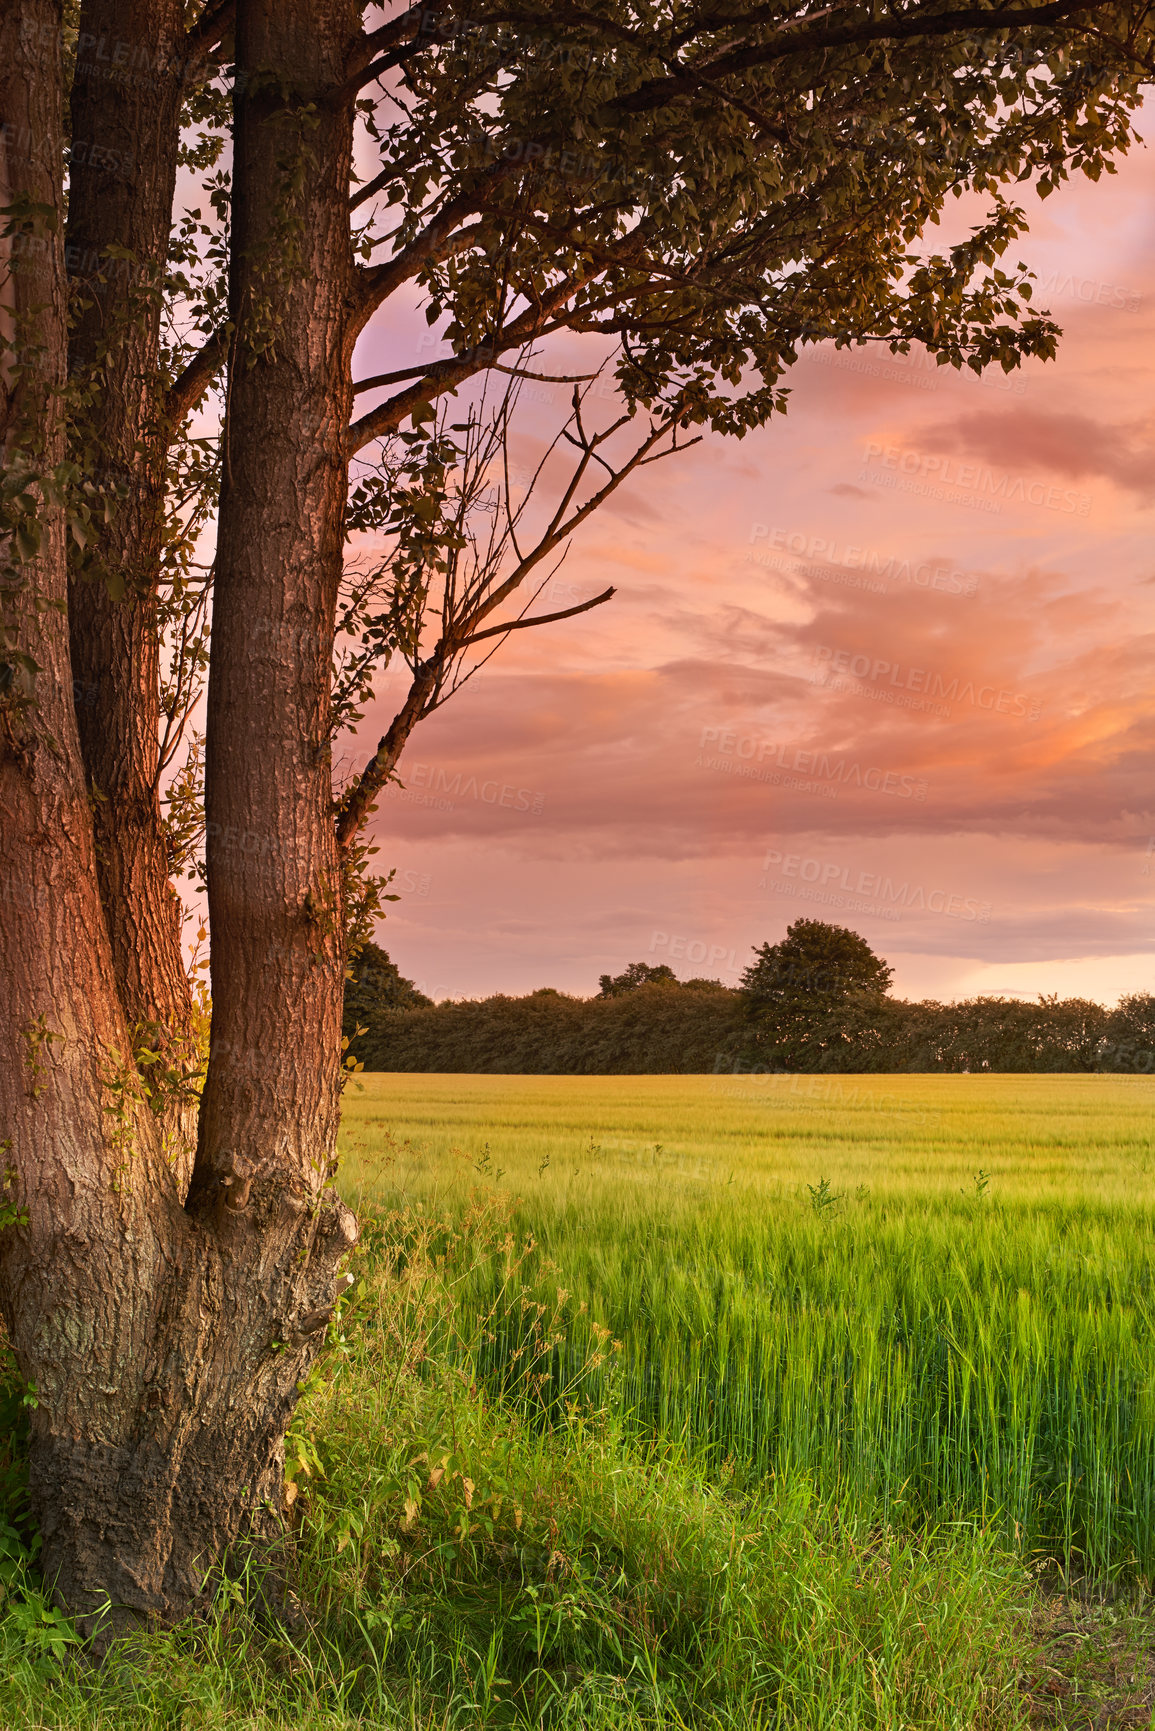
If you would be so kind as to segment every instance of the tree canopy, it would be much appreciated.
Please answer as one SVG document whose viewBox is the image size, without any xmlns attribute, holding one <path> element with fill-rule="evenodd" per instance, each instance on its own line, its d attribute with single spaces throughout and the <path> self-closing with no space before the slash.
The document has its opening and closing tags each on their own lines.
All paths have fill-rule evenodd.
<svg viewBox="0 0 1155 1731">
<path fill-rule="evenodd" d="M 756 1046 L 771 1063 L 790 1069 L 813 1067 L 832 1047 L 852 1042 L 860 1049 L 864 1038 L 882 1044 L 881 1017 L 893 970 L 874 954 L 866 940 L 852 930 L 817 920 L 801 919 L 788 926 L 785 938 L 778 945 L 762 944 L 742 978 L 747 1014 Z"/>
<path fill-rule="evenodd" d="M 889 990 L 893 969 L 873 952 L 866 940 L 849 928 L 813 919 L 799 919 L 788 926 L 786 936 L 777 944 L 764 943 L 755 950 L 755 959 L 743 973 L 742 984 L 756 1013 L 763 1008 L 776 1008 L 796 999 L 835 1005 L 854 995 L 881 996 Z"/>
<path fill-rule="evenodd" d="M 650 984 L 677 984 L 677 978 L 673 970 L 666 964 L 651 965 L 644 962 L 629 963 L 620 975 L 602 974 L 599 978 L 599 995 L 604 998 L 621 996 L 642 986 Z"/>
</svg>

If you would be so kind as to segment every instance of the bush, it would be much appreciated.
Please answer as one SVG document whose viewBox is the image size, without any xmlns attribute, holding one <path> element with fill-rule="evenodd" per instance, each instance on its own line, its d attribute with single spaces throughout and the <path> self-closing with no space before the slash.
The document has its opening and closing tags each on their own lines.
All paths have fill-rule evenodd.
<svg viewBox="0 0 1155 1731">
<path fill-rule="evenodd" d="M 585 1000 L 545 991 L 518 998 L 499 995 L 485 1000 L 453 1002 L 411 1011 L 389 1010 L 360 1014 L 369 1031 L 352 1048 L 368 1070 L 529 1074 L 634 1074 L 693 1073 L 714 1070 L 719 1052 L 738 1047 L 742 1036 L 743 1010 L 741 994 L 708 984 L 689 986 L 649 983 L 617 996 Z"/>
</svg>

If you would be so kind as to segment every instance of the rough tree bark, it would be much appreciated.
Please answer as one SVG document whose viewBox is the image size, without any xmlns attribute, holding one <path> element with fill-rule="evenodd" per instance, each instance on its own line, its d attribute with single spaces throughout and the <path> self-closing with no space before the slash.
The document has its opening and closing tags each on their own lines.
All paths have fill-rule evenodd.
<svg viewBox="0 0 1155 1731">
<path fill-rule="evenodd" d="M 210 815 L 226 829 L 234 813 L 271 840 L 262 856 L 219 842 L 209 860 L 221 1057 L 211 1064 L 196 1176 L 187 1207 L 139 1092 L 98 884 L 94 837 L 77 729 L 66 621 L 65 514 L 46 503 L 41 551 L 4 585 L 5 625 L 40 665 L 32 706 L 7 689 L 0 740 L 0 868 L 6 893 L 0 932 L 0 1040 L 28 1062 L 0 1067 L 0 1106 L 10 1198 L 21 1218 L 0 1232 L 0 1303 L 21 1370 L 37 1387 L 29 1474 L 45 1569 L 63 1603 L 99 1631 L 179 1616 L 197 1602 L 208 1569 L 241 1535 L 279 1530 L 285 1426 L 340 1287 L 336 1269 L 356 1234 L 351 1215 L 327 1187 L 337 1121 L 342 966 L 338 876 L 328 777 L 327 680 L 344 498 L 342 435 L 349 407 L 348 235 L 344 215 L 352 105 L 327 103 L 356 23 L 349 6 L 248 7 L 238 82 L 237 386 L 241 420 L 231 442 L 221 525 L 223 583 L 216 607 L 220 664 L 211 698 Z M 64 452 L 60 397 L 66 371 L 65 284 L 61 224 L 61 8 L 57 0 L 16 0 L 0 20 L 0 122 L 44 147 L 9 164 L 10 191 L 47 211 L 8 279 L 17 336 L 35 319 L 44 355 L 19 396 L 4 394 L 6 461 L 36 434 L 38 466 L 51 469 Z M 264 616 L 274 644 L 261 664 L 251 625 Z M 250 456 L 241 434 L 267 440 Z"/>
<path fill-rule="evenodd" d="M 3 1066 L 0 1099 L 10 1202 L 24 1219 L 0 1239 L 0 1290 L 8 1332 L 23 1371 L 37 1386 L 31 1466 L 33 1503 L 44 1530 L 47 1567 L 61 1570 L 66 1593 L 83 1579 L 88 1557 L 72 1511 L 94 1492 L 107 1511 L 121 1449 L 142 1396 L 141 1328 L 171 1255 L 166 1239 L 178 1199 L 155 1132 L 116 1056 L 126 1051 L 127 1032 L 99 901 L 93 831 L 76 726 L 66 617 L 65 516 L 60 504 L 43 504 L 39 557 L 17 565 L 6 548 L 5 623 L 10 637 L 40 664 L 22 703 L 9 685 L 0 741 L 0 869 L 7 892 L 0 930 L 0 1039 L 6 1052 L 24 1052 L 23 1069 Z M 24 373 L 22 394 L 5 402 L 4 458 L 51 472 L 64 456 L 62 396 L 66 373 L 66 302 L 59 191 L 62 139 L 61 8 L 50 0 L 23 0 L 0 19 L 0 112 L 10 137 L 31 142 L 8 155 L 8 204 L 25 199 L 40 210 L 13 239 L 5 285 Z"/>
<path fill-rule="evenodd" d="M 231 301 L 234 328 L 218 534 L 206 760 L 207 865 L 213 952 L 212 1058 L 201 1111 L 200 1139 L 190 1207 L 215 1180 L 226 1149 L 252 1167 L 258 1181 L 310 1185 L 332 1158 L 339 1103 L 341 1001 L 344 975 L 340 874 L 333 820 L 330 739 L 331 664 L 348 480 L 344 438 L 352 402 L 354 267 L 347 211 L 354 94 L 336 97 L 360 19 L 352 0 L 250 0 L 238 14 Z"/>
<path fill-rule="evenodd" d="M 71 91 L 71 154 L 66 259 L 78 307 L 70 342 L 70 371 L 87 396 L 77 421 L 90 472 L 123 495 L 69 585 L 71 659 L 80 739 L 93 807 L 101 896 L 124 1013 L 149 1047 L 163 1049 L 173 1069 L 186 1069 L 193 1054 L 192 1007 L 182 954 L 180 901 L 170 883 L 159 795 L 159 666 L 158 603 L 169 425 L 158 359 L 162 305 L 160 292 L 170 235 L 179 146 L 182 90 L 188 58 L 182 0 L 86 0 L 81 9 L 76 66 Z M 183 1195 L 191 1176 L 196 1132 L 196 1100 L 177 1094 L 161 1113 L 166 1142 Z"/>
</svg>

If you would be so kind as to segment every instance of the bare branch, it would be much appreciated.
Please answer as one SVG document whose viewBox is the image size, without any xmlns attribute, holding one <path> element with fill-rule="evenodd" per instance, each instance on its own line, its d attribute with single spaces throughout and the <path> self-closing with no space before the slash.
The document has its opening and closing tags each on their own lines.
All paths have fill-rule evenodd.
<svg viewBox="0 0 1155 1731">
<path fill-rule="evenodd" d="M 205 341 L 171 385 L 166 397 L 166 412 L 171 425 L 178 425 L 198 404 L 226 356 L 228 341 L 228 327 L 218 327 Z"/>
<path fill-rule="evenodd" d="M 522 368 L 509 367 L 494 361 L 492 369 L 514 378 L 551 383 L 572 384 L 592 381 L 599 376 L 597 372 L 577 375 L 550 375 Z M 415 378 L 424 377 L 430 369 L 427 365 L 393 371 L 354 383 L 354 395 L 373 389 Z"/>
<path fill-rule="evenodd" d="M 576 375 L 551 375 L 520 368 L 513 368 L 494 362 L 494 370 L 519 379 L 526 379 L 542 382 L 573 384 L 592 381 L 599 376 L 598 372 Z"/>
<path fill-rule="evenodd" d="M 578 615 L 612 598 L 612 589 L 587 602 L 541 616 L 526 617 L 478 629 L 552 553 L 645 461 L 668 434 L 674 435 L 667 455 L 678 449 L 678 406 L 671 407 L 663 420 L 654 425 L 630 455 L 585 502 L 565 515 L 598 447 L 631 418 L 622 415 L 600 433 L 587 434 L 581 424 L 581 395 L 575 386 L 573 416 L 579 430 L 580 459 L 543 534 L 507 577 L 490 587 L 507 536 L 491 546 L 477 580 L 468 585 L 459 602 L 453 599 L 452 560 L 441 607 L 442 635 L 427 658 L 412 662 L 413 679 L 405 700 L 368 764 L 340 801 L 336 819 L 337 842 L 343 850 L 352 845 L 379 792 L 389 780 L 412 729 L 465 683 L 490 656 L 454 678 L 452 670 L 469 647 L 486 640 L 502 639 L 512 631 Z M 516 518 L 508 511 L 509 481 L 506 469 L 506 496 L 509 539 L 516 551 Z M 501 431 L 504 451 L 507 401 L 493 426 Z M 540 585 L 526 604 L 527 608 L 541 591 Z M 475 464 L 474 475 L 479 478 L 482 470 Z"/>
<path fill-rule="evenodd" d="M 415 378 L 424 377 L 429 369 L 427 365 L 413 367 L 373 376 L 367 379 L 354 382 L 353 390 L 355 395 L 374 389 Z"/>
<path fill-rule="evenodd" d="M 611 600 L 617 592 L 612 586 L 600 595 L 569 608 L 545 615 L 523 618 L 490 627 L 474 634 L 459 645 L 459 649 L 466 649 L 487 638 L 508 634 L 513 631 L 550 623 L 580 614 Z"/>
</svg>

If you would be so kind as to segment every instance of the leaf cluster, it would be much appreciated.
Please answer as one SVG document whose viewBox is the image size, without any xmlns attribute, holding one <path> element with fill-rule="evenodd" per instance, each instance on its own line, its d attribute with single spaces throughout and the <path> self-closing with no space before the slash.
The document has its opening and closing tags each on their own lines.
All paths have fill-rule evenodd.
<svg viewBox="0 0 1155 1731">
<path fill-rule="evenodd" d="M 1045 193 L 1075 171 L 1096 178 L 1129 143 L 1142 73 L 1136 62 L 1136 21 L 1124 7 L 1097 6 L 1093 31 L 1080 19 L 1051 19 L 1035 27 L 978 26 L 972 9 L 951 29 L 951 7 L 936 0 L 881 17 L 871 4 L 846 4 L 828 26 L 783 0 L 719 12 L 710 0 L 684 5 L 553 7 L 548 15 L 468 0 L 449 15 L 427 14 L 365 129 L 380 159 L 366 244 L 390 249 L 376 276 L 385 283 L 405 260 L 455 357 L 501 347 L 526 311 L 539 332 L 564 327 L 614 340 L 619 383 L 630 406 L 679 402 L 687 418 L 739 436 L 784 406 L 780 380 L 804 343 L 924 343 L 944 364 L 1014 368 L 1025 354 L 1051 355 L 1057 327 L 1031 309 L 1028 273 L 993 268 L 1025 224 L 1003 188 L 1032 179 Z M 966 239 L 926 258 L 912 250 L 951 199 L 969 190 L 989 196 L 990 212 Z"/>
</svg>

